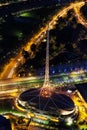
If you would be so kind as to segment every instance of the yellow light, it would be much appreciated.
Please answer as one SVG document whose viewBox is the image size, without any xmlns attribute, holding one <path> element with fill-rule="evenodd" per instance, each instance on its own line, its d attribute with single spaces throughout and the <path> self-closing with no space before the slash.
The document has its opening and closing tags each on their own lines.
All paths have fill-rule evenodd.
<svg viewBox="0 0 87 130">
<path fill-rule="evenodd" d="M 55 122 L 59 122 L 59 120 L 55 118 L 51 118 L 51 120 Z"/>
<path fill-rule="evenodd" d="M 52 91 L 51 87 L 42 87 L 41 92 L 40 90 L 40 94 L 43 98 L 44 97 L 48 98 L 52 96 L 53 90 Z"/>
</svg>

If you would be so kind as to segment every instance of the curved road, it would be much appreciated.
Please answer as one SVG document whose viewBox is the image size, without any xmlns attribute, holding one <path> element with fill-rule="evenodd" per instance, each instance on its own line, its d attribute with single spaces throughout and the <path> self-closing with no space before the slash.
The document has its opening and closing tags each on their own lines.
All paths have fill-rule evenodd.
<svg viewBox="0 0 87 130">
<path fill-rule="evenodd" d="M 51 27 L 55 25 L 56 24 L 56 20 L 57 20 L 61 17 L 65 16 L 69 10 L 74 9 L 76 16 L 81 24 L 85 26 L 85 28 L 87 24 L 85 20 L 83 20 L 80 12 L 80 8 L 85 5 L 85 2 L 81 1 L 83 2 L 78 2 L 72 3 L 67 7 L 65 7 L 59 11 L 53 16 L 52 15 L 51 21 L 48 21 L 45 26 L 41 28 L 39 32 L 38 32 L 30 39 L 26 45 L 22 48 L 21 49 L 19 53 L 15 58 L 11 59 L 7 65 L 5 65 L 4 69 L 2 70 L 4 70 L 0 75 L 0 79 L 13 78 L 15 75 L 15 70 L 19 65 L 19 64 L 24 62 L 24 59 L 22 55 L 22 51 L 23 49 L 27 51 L 31 52 L 31 46 L 33 43 L 40 44 L 41 40 L 43 39 L 46 34 L 47 28 L 48 30 L 48 25 Z"/>
</svg>

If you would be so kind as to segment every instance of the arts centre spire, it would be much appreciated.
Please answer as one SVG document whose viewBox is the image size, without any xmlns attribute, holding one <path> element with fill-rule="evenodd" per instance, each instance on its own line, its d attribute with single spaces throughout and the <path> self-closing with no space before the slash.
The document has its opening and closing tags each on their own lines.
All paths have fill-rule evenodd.
<svg viewBox="0 0 87 130">
<path fill-rule="evenodd" d="M 45 76 L 44 81 L 41 91 L 40 95 L 41 93 L 41 96 L 48 97 L 50 97 L 52 94 L 52 89 L 54 88 L 50 87 L 53 85 L 50 84 L 49 71 L 49 27 L 48 25 L 47 35 L 47 39 L 46 52 L 46 56 L 45 69 Z"/>
</svg>

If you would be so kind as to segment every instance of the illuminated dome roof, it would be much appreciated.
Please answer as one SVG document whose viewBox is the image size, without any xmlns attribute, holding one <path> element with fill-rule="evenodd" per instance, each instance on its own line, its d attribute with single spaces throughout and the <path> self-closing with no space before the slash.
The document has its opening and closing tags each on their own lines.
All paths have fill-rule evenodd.
<svg viewBox="0 0 87 130">
<path fill-rule="evenodd" d="M 53 92 L 51 96 L 52 97 L 44 97 L 40 95 L 41 88 L 40 90 L 40 88 L 36 89 L 37 88 L 33 88 L 31 89 L 26 91 L 22 93 L 19 97 L 19 102 L 21 102 L 21 107 L 23 104 L 23 107 L 28 108 L 31 110 L 35 110 L 39 112 L 40 111 L 42 111 L 44 113 L 50 113 L 55 115 L 59 113 L 59 112 L 63 112 L 62 114 L 64 114 L 64 111 L 66 114 L 65 110 L 66 112 L 67 110 L 67 114 L 73 113 L 71 112 L 73 111 L 75 107 L 73 102 L 70 97 L 64 94 L 55 93 L 57 92 L 53 91 Z M 25 107 L 24 105 L 25 102 Z"/>
</svg>

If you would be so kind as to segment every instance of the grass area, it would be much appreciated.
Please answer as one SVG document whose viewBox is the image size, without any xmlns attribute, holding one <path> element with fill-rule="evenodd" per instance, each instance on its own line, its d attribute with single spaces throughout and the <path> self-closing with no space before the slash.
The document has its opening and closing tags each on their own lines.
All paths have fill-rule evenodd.
<svg viewBox="0 0 87 130">
<path fill-rule="evenodd" d="M 25 17 L 29 17 L 33 16 L 33 14 L 29 12 L 26 12 L 22 13 L 18 16 Z"/>
</svg>

